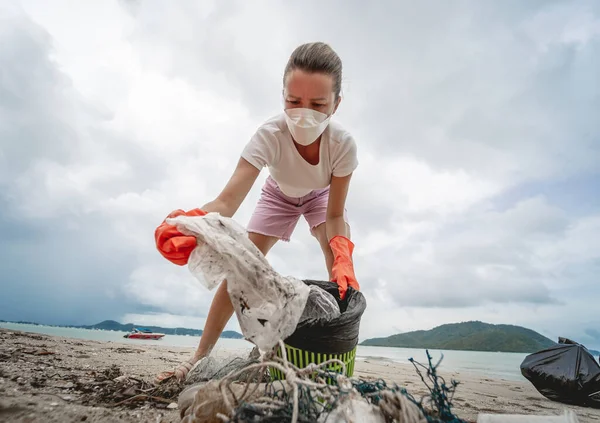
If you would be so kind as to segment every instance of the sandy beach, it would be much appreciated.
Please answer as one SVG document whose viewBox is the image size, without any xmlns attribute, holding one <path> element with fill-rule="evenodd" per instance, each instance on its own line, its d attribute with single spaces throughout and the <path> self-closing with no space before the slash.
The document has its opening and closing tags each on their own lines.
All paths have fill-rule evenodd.
<svg viewBox="0 0 600 423">
<path fill-rule="evenodd" d="M 158 372 L 169 369 L 190 355 L 192 348 L 122 344 L 114 342 L 91 341 L 0 329 L 0 422 L 150 422 L 155 423 L 180 422 L 179 411 L 175 408 L 177 401 L 177 392 L 170 392 L 167 386 L 160 393 L 152 390 L 151 381 Z M 558 415 L 567 407 L 575 411 L 581 423 L 600 422 L 600 410 L 569 406 L 547 400 L 528 383 L 489 378 L 480 375 L 463 373 L 442 373 L 448 382 L 452 377 L 460 382 L 454 400 L 454 413 L 468 421 L 476 421 L 478 413 L 508 413 Z M 412 365 L 376 359 L 357 362 L 355 375 L 364 378 L 382 378 L 406 387 L 414 396 L 424 395 L 427 391 Z M 133 388 L 146 390 L 156 397 L 153 401 L 139 396 L 132 401 Z M 133 386 L 127 392 L 125 381 Z"/>
</svg>

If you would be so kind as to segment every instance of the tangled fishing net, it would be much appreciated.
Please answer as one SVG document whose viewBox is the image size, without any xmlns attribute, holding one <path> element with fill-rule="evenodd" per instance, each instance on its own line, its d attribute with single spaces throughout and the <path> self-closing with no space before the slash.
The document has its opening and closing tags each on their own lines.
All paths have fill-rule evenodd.
<svg viewBox="0 0 600 423">
<path fill-rule="evenodd" d="M 302 423 L 315 422 L 328 423 L 351 422 L 374 423 L 467 423 L 451 413 L 452 399 L 458 382 L 452 380 L 449 386 L 437 372 L 441 360 L 434 364 L 427 350 L 428 365 L 421 364 L 414 360 L 410 360 L 430 394 L 418 399 L 395 383 L 389 384 L 383 380 L 366 380 L 328 371 L 327 366 L 334 364 L 345 365 L 338 360 L 331 360 L 318 365 L 310 364 L 304 368 L 299 368 L 288 362 L 284 352 L 281 358 L 272 354 L 266 355 L 259 361 L 231 372 L 224 377 L 193 385 L 180 395 L 179 407 L 183 423 L 208 423 L 217 422 L 238 423 L 261 422 L 283 422 Z M 285 375 L 285 379 L 258 383 L 245 383 L 249 374 L 261 380 L 269 367 L 275 367 Z M 244 382 L 239 381 L 241 374 L 245 375 Z M 285 351 L 281 342 L 281 350 Z"/>
</svg>

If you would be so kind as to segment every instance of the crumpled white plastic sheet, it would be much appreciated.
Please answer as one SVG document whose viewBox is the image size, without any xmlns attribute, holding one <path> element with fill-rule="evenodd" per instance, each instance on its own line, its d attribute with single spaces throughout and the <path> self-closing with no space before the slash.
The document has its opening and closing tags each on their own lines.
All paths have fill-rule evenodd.
<svg viewBox="0 0 600 423">
<path fill-rule="evenodd" d="M 341 313 L 339 306 L 333 295 L 319 287 L 315 285 L 310 285 L 310 290 L 306 305 L 299 321 L 300 324 L 304 323 L 309 324 L 318 321 L 322 321 L 326 322 L 340 317 Z"/>
<path fill-rule="evenodd" d="M 563 415 L 546 415 L 548 414 L 540 415 L 518 414 L 492 414 L 482 413 L 478 414 L 477 423 L 578 423 L 579 421 L 575 412 L 569 409 L 563 409 Z"/>
<path fill-rule="evenodd" d="M 293 333 L 300 320 L 323 317 L 323 313 L 336 313 L 330 308 L 332 299 L 339 317 L 339 308 L 332 295 L 319 288 L 321 296 L 300 280 L 291 276 L 283 277 L 274 270 L 260 251 L 250 240 L 245 229 L 231 218 L 224 217 L 217 213 L 209 213 L 204 216 L 179 216 L 167 219 L 166 223 L 174 225 L 184 234 L 195 236 L 199 241 L 198 246 L 192 251 L 188 263 L 189 270 L 204 286 L 211 290 L 223 281 L 227 280 L 229 294 L 243 334 L 250 341 L 264 351 L 272 349 L 280 340 L 284 340 Z M 304 313 L 310 294 L 313 307 Z M 331 296 L 331 301 L 326 298 L 324 294 Z"/>
<path fill-rule="evenodd" d="M 323 413 L 318 420 L 317 423 L 345 423 L 349 422 L 372 423 L 385 423 L 386 419 L 377 406 L 370 404 L 362 398 L 346 398 L 348 397 L 342 399 L 330 413 Z M 403 419 L 401 423 L 405 423 Z M 414 422 L 406 422 L 410 423 Z"/>
</svg>

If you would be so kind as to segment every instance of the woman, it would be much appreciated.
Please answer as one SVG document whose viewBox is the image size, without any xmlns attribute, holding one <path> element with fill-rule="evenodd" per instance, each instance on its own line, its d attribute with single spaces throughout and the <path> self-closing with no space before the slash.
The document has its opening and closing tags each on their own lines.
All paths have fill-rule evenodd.
<svg viewBox="0 0 600 423">
<path fill-rule="evenodd" d="M 201 208 L 186 212 L 177 210 L 168 215 L 204 215 L 210 211 L 232 218 L 253 185 L 263 167 L 268 167 L 270 174 L 263 187 L 259 201 L 247 227 L 250 239 L 265 256 L 279 239 L 288 242 L 301 214 L 307 220 L 312 234 L 318 241 L 322 249 L 330 280 L 339 284 L 340 296 L 344 296 L 348 287 L 359 289 L 352 263 L 353 244 L 350 240 L 350 231 L 345 211 L 345 203 L 352 173 L 358 165 L 355 140 L 339 124 L 330 120 L 341 102 L 342 62 L 336 53 L 326 44 L 318 42 L 301 45 L 292 54 L 286 66 L 283 79 L 285 107 L 284 113 L 270 119 L 259 128 L 243 150 L 235 171 L 218 197 Z M 157 377 L 158 382 L 173 375 L 182 380 L 198 360 L 208 355 L 234 311 L 227 292 L 227 282 L 223 281 L 215 293 L 198 348 L 193 357 L 176 368 L 174 372 L 165 372 Z M 163 256 L 176 264 L 185 265 L 191 252 L 196 246 L 196 239 L 179 233 L 174 227 L 163 222 L 156 230 L 157 247 Z"/>
</svg>

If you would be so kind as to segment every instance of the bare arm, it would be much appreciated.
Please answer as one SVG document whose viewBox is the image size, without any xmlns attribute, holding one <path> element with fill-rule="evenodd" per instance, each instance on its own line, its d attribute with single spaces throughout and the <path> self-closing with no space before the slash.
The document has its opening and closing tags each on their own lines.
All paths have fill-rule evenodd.
<svg viewBox="0 0 600 423">
<path fill-rule="evenodd" d="M 331 181 L 326 219 L 326 229 L 328 240 L 329 240 L 338 235 L 348 237 L 348 235 L 344 218 L 344 210 L 349 186 L 352 174 L 342 177 L 337 177 L 333 176 Z"/>
<path fill-rule="evenodd" d="M 228 182 L 216 199 L 204 205 L 201 209 L 207 212 L 217 212 L 223 216 L 231 217 L 235 214 L 256 180 L 261 171 L 244 159 L 240 158 L 234 171 Z"/>
</svg>

